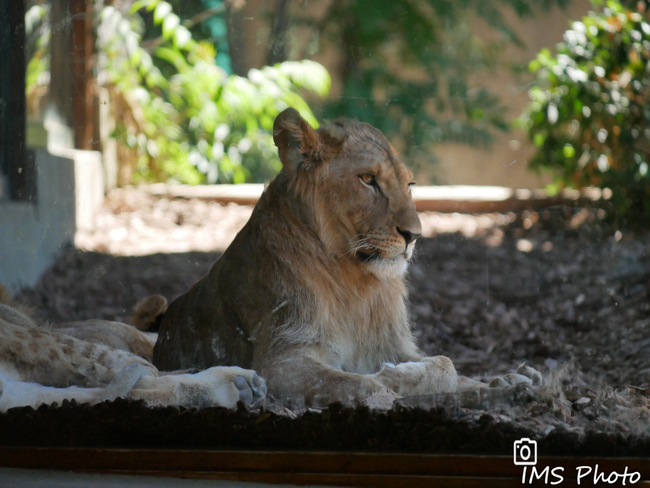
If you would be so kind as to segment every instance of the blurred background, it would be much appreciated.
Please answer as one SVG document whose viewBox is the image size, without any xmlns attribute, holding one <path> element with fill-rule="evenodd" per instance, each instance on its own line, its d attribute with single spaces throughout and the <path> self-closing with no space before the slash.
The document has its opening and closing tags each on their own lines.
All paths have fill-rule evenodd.
<svg viewBox="0 0 650 488">
<path fill-rule="evenodd" d="M 157 181 L 195 184 L 265 182 L 280 168 L 269 133 L 275 115 L 288 105 L 295 106 L 315 125 L 324 118 L 356 117 L 380 128 L 417 172 L 420 184 L 433 183 L 537 187 L 551 181 L 528 172 L 527 163 L 536 150 L 523 132 L 511 125 L 529 103 L 528 94 L 534 79 L 527 66 L 542 48 L 554 48 L 574 20 L 579 20 L 593 7 L 587 0 L 495 0 L 452 2 L 444 0 L 378 2 L 359 0 L 308 1 L 288 0 L 92 1 L 26 1 L 25 6 L 25 40 L 27 111 L 30 127 L 61 125 L 56 144 L 101 152 L 108 186 Z"/>
</svg>

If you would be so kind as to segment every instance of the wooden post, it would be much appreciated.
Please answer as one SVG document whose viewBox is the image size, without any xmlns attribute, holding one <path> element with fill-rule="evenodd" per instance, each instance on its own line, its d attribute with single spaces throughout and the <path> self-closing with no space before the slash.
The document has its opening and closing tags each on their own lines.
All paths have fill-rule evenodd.
<svg viewBox="0 0 650 488">
<path fill-rule="evenodd" d="M 72 54 L 73 92 L 73 116 L 72 121 L 75 134 L 75 148 L 93 150 L 94 128 L 94 82 L 92 60 L 94 46 L 93 35 L 93 17 L 92 2 L 85 0 L 72 0 L 70 6 L 70 13 L 72 17 Z"/>
</svg>

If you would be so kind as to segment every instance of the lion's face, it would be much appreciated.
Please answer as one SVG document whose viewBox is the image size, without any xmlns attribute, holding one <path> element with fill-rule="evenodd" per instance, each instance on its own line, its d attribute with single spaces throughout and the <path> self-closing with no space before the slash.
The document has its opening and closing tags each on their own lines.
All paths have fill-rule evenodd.
<svg viewBox="0 0 650 488">
<path fill-rule="evenodd" d="M 421 225 L 410 194 L 412 174 L 401 161 L 381 132 L 368 124 L 341 118 L 315 131 L 294 109 L 287 109 L 277 117 L 274 126 L 274 137 L 283 165 L 283 172 L 293 183 L 304 204 L 314 207 L 316 230 L 329 255 L 341 260 L 351 260 L 379 278 L 398 277 L 403 275 L 412 256 L 415 241 L 421 234 Z"/>
<path fill-rule="evenodd" d="M 421 225 L 409 192 L 413 175 L 400 160 L 392 147 L 380 131 L 367 124 L 341 118 L 315 131 L 292 109 L 288 109 L 277 117 L 274 127 L 275 139 L 283 165 L 283 171 L 292 181 L 303 203 L 314 208 L 316 230 L 328 254 L 336 259 L 351 260 L 379 278 L 403 276 L 413 252 L 415 241 L 421 234 Z"/>
<path fill-rule="evenodd" d="M 342 259 L 354 259 L 379 278 L 403 275 L 412 256 L 416 240 L 421 234 L 421 225 L 411 198 L 410 187 L 413 183 L 412 174 L 399 159 L 392 148 L 380 132 L 368 125 L 357 122 L 346 127 L 346 139 L 342 150 L 320 174 L 317 192 L 321 218 L 321 237 L 328 249 Z"/>
</svg>

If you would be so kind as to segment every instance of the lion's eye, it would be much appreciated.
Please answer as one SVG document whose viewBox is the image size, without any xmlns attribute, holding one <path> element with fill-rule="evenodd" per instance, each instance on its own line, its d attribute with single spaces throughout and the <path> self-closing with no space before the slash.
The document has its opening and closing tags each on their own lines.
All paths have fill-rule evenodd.
<svg viewBox="0 0 650 488">
<path fill-rule="evenodd" d="M 367 173 L 365 174 L 359 175 L 359 179 L 366 185 L 370 187 L 377 188 L 378 188 L 378 184 L 374 175 Z"/>
</svg>

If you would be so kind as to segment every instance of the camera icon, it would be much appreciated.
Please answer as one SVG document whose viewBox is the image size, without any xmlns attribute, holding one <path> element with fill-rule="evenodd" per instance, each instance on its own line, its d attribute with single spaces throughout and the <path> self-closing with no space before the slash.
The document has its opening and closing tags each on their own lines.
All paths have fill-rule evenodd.
<svg viewBox="0 0 650 488">
<path fill-rule="evenodd" d="M 522 438 L 514 442 L 514 464 L 518 466 L 534 466 L 537 462 L 537 442 L 528 438 Z"/>
</svg>

